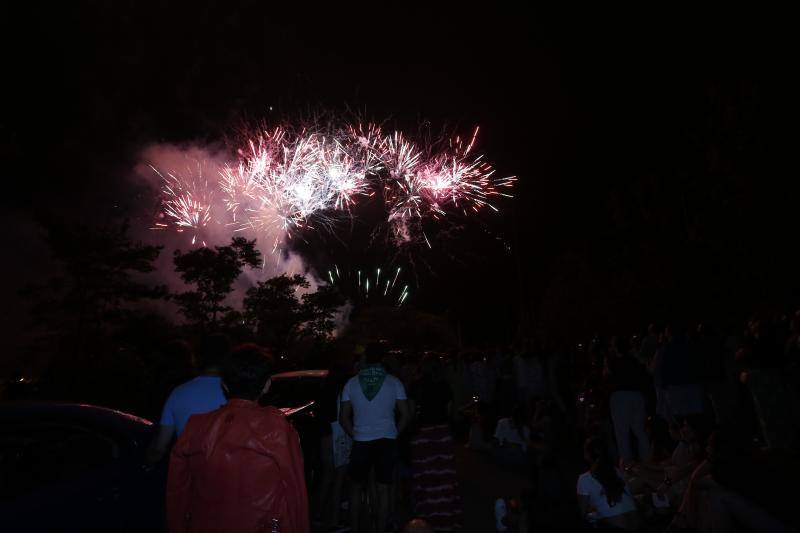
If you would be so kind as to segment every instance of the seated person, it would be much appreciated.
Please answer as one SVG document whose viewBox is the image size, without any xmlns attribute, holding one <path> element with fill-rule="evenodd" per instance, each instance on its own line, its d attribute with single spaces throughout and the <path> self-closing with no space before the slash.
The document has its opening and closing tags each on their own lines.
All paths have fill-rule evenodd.
<svg viewBox="0 0 800 533">
<path fill-rule="evenodd" d="M 774 533 L 793 531 L 790 523 L 793 519 L 792 506 L 795 500 L 791 491 L 784 490 L 790 484 L 781 478 L 780 474 L 765 467 L 752 452 L 747 444 L 730 428 L 723 428 L 714 432 L 709 439 L 707 458 L 692 473 L 680 507 L 670 526 L 669 531 L 678 531 L 689 528 L 699 531 L 731 531 L 734 525 L 743 531 Z"/>
<path fill-rule="evenodd" d="M 511 417 L 498 419 L 494 435 L 495 443 L 495 457 L 499 464 L 506 466 L 525 466 L 528 462 L 527 454 L 531 441 L 531 431 L 522 406 L 518 405 L 513 408 Z"/>
<path fill-rule="evenodd" d="M 590 465 L 589 470 L 579 476 L 577 484 L 577 493 L 579 506 L 582 517 L 586 520 L 599 522 L 602 524 L 628 531 L 634 531 L 640 527 L 641 522 L 635 501 L 624 481 L 621 474 L 614 464 L 603 441 L 596 437 L 592 437 L 586 440 L 584 451 L 584 457 Z"/>
<path fill-rule="evenodd" d="M 689 482 L 691 474 L 704 459 L 709 426 L 708 420 L 702 416 L 691 416 L 685 418 L 679 427 L 675 427 L 673 434 L 677 437 L 678 441 L 671 456 L 668 460 L 658 463 L 646 463 L 638 465 L 628 472 L 628 485 L 634 494 L 650 491 L 667 498 L 672 505 L 678 505 Z"/>
</svg>

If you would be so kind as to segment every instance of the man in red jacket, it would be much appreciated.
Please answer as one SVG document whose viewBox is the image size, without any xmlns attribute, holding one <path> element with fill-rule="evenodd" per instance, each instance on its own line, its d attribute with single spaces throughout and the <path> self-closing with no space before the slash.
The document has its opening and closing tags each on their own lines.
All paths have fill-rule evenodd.
<svg viewBox="0 0 800 533">
<path fill-rule="evenodd" d="M 302 454 L 297 434 L 279 410 L 272 407 L 260 407 L 256 401 L 268 390 L 271 383 L 272 359 L 262 349 L 254 345 L 245 345 L 232 352 L 222 371 L 223 386 L 229 399 L 227 404 L 210 413 L 192 415 L 171 454 L 167 491 L 167 515 L 171 533 L 279 531 L 283 533 L 309 533 L 308 507 Z"/>
</svg>

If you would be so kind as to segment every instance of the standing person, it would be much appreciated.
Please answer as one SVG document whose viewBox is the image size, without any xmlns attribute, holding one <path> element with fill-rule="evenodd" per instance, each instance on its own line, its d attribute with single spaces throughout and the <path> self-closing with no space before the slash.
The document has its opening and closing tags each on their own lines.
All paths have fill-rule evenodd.
<svg viewBox="0 0 800 533">
<path fill-rule="evenodd" d="M 693 359 L 689 344 L 684 327 L 675 323 L 667 325 L 664 332 L 666 340 L 662 350 L 659 354 L 660 362 L 660 382 L 664 396 L 663 411 L 666 419 L 672 422 L 683 416 L 705 414 L 705 394 L 700 374 L 699 362 Z"/>
<path fill-rule="evenodd" d="M 625 349 L 621 349 L 621 343 L 617 338 L 613 338 L 610 344 L 604 371 L 611 392 L 609 400 L 610 411 L 621 462 L 625 466 L 630 465 L 634 460 L 631 444 L 631 433 L 636 438 L 638 451 L 637 458 L 639 462 L 647 461 L 650 456 L 650 441 L 645 430 L 646 412 L 644 396 L 642 392 L 645 386 L 646 371 L 634 357 Z"/>
<path fill-rule="evenodd" d="M 531 442 L 531 429 L 525 407 L 520 404 L 516 404 L 511 409 L 510 416 L 501 418 L 498 420 L 494 434 L 496 445 L 494 452 L 495 459 L 498 465 L 514 469 L 525 468 L 529 465 L 528 449 Z"/>
<path fill-rule="evenodd" d="M 258 400 L 270 388 L 273 365 L 272 357 L 257 345 L 245 345 L 238 348 L 230 355 L 222 371 L 222 379 L 230 400 L 225 406 L 213 412 L 192 416 L 171 453 L 167 491 L 167 510 L 170 533 L 281 531 L 285 533 L 309 533 L 308 508 L 302 452 L 297 434 L 281 412 L 274 407 L 258 405 Z"/>
<path fill-rule="evenodd" d="M 377 488 L 377 531 L 383 532 L 387 526 L 389 488 L 393 480 L 394 469 L 397 459 L 396 441 L 398 434 L 404 430 L 410 421 L 410 412 L 405 389 L 399 379 L 387 373 L 382 363 L 386 350 L 381 343 L 370 343 L 365 352 L 365 363 L 357 375 L 349 380 L 343 388 L 340 422 L 345 431 L 354 438 L 350 459 L 349 473 L 352 481 L 350 500 L 351 529 L 358 533 L 360 524 L 361 496 L 373 470 Z M 395 422 L 395 411 L 399 412 L 399 422 Z"/>
<path fill-rule="evenodd" d="M 342 362 L 338 362 L 331 365 L 321 391 L 317 403 L 319 410 L 321 442 L 322 473 L 319 485 L 319 505 L 324 531 L 328 531 L 333 528 L 340 529 L 340 515 L 341 493 L 347 469 L 347 462 L 338 465 L 337 455 L 347 452 L 338 450 L 334 441 L 333 429 L 339 423 L 341 399 L 343 387 L 352 374 L 348 365 Z"/>
<path fill-rule="evenodd" d="M 437 531 L 453 531 L 460 524 L 463 511 L 459 494 L 454 458 L 455 447 L 448 424 L 452 407 L 452 394 L 445 379 L 441 361 L 438 356 L 427 356 L 422 365 L 422 376 L 413 388 L 413 396 L 417 402 L 417 421 L 419 429 L 411 441 L 412 451 L 413 485 L 416 515 L 426 520 Z"/>
<path fill-rule="evenodd" d="M 658 331 L 655 323 L 648 324 L 647 335 L 642 339 L 637 356 L 641 364 L 648 368 L 657 352 L 659 346 L 658 337 Z"/>
<path fill-rule="evenodd" d="M 180 436 L 190 416 L 215 410 L 226 403 L 220 375 L 220 367 L 230 348 L 228 338 L 222 335 L 210 335 L 203 344 L 202 349 L 198 351 L 195 362 L 200 371 L 200 375 L 176 387 L 169 396 L 163 408 L 158 431 L 147 451 L 146 460 L 151 464 L 159 462 L 167 453 L 174 437 Z"/>
<path fill-rule="evenodd" d="M 487 357 L 476 351 L 469 355 L 469 362 L 465 369 L 465 380 L 469 389 L 473 396 L 477 396 L 480 402 L 489 405 L 494 405 L 496 382 L 493 370 L 489 364 Z"/>
<path fill-rule="evenodd" d="M 694 356 L 699 365 L 706 392 L 718 425 L 727 425 L 734 423 L 734 409 L 735 382 L 730 378 L 723 342 L 717 331 L 706 324 L 701 323 L 697 327 L 692 345 Z"/>
<path fill-rule="evenodd" d="M 513 360 L 513 372 L 518 392 L 518 399 L 526 409 L 532 409 L 538 399 L 546 397 L 546 383 L 545 374 L 541 362 L 540 354 L 535 351 L 528 349 L 520 355 L 515 356 Z"/>
</svg>

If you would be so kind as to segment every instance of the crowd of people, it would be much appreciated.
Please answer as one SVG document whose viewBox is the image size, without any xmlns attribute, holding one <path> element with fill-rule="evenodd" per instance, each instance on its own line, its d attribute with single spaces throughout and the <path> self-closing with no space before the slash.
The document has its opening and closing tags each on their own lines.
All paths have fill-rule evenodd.
<svg viewBox="0 0 800 533">
<path fill-rule="evenodd" d="M 791 504 L 798 494 L 792 481 L 800 471 L 797 458 L 800 417 L 797 387 L 800 375 L 800 317 L 799 313 L 785 317 L 752 317 L 741 334 L 728 334 L 704 324 L 690 326 L 676 322 L 649 326 L 644 336 L 595 338 L 585 344 L 542 343 L 522 352 L 467 358 L 463 364 L 468 393 L 476 396 L 476 412 L 468 439 L 470 448 L 492 452 L 497 467 L 527 468 L 532 490 L 496 503 L 497 531 L 567 531 L 585 529 L 617 531 L 793 531 L 797 525 Z M 584 442 L 582 457 L 577 449 Z"/>
<path fill-rule="evenodd" d="M 156 463 L 170 451 L 167 505 L 170 531 L 393 531 L 472 531 L 464 521 L 462 498 L 456 461 L 459 453 L 475 454 L 496 468 L 524 478 L 526 487 L 517 494 L 499 494 L 493 508 L 496 531 L 734 531 L 793 531 L 791 502 L 796 491 L 780 480 L 797 475 L 798 413 L 797 383 L 800 372 L 800 312 L 785 319 L 754 317 L 741 335 L 728 335 L 704 323 L 691 327 L 677 322 L 650 326 L 643 336 L 595 338 L 586 343 L 553 342 L 541 336 L 518 347 L 483 347 L 458 353 L 411 353 L 391 350 L 384 342 L 371 342 L 351 358 L 334 360 L 316 399 L 319 441 L 301 444 L 318 448 L 319 472 L 310 480 L 297 434 L 277 410 L 259 406 L 258 399 L 270 388 L 271 357 L 253 345 L 228 350 L 223 337 L 211 337 L 197 356 L 201 375 L 173 389 L 163 408 L 160 429 L 148 453 L 149 460 Z"/>
</svg>

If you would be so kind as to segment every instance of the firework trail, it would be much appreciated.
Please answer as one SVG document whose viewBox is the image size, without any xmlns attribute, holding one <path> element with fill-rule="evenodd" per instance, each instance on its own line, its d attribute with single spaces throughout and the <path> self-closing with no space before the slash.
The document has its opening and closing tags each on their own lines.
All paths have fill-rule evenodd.
<svg viewBox="0 0 800 533">
<path fill-rule="evenodd" d="M 403 305 L 409 294 L 409 285 L 405 284 L 401 290 L 395 292 L 395 283 L 401 275 L 401 267 L 394 268 L 394 279 L 384 278 L 384 283 L 381 283 L 381 274 L 387 271 L 380 267 L 367 270 L 358 269 L 344 270 L 340 276 L 337 264 L 333 269 L 326 270 L 330 284 L 338 288 L 340 292 L 352 302 L 357 304 L 369 302 L 387 305 Z"/>
</svg>

